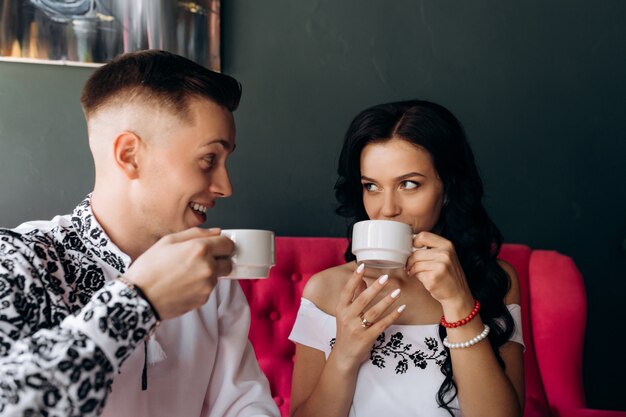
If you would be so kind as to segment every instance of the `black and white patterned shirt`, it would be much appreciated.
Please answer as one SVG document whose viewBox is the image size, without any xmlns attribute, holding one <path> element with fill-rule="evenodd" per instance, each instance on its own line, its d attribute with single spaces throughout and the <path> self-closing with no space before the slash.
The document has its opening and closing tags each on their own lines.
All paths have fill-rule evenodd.
<svg viewBox="0 0 626 417">
<path fill-rule="evenodd" d="M 116 371 L 155 324 L 156 320 L 148 304 L 120 281 L 107 281 L 106 277 L 122 275 L 130 261 L 105 235 L 91 213 L 88 198 L 73 211 L 72 216 L 59 216 L 49 222 L 30 222 L 12 230 L 0 229 L 0 370 L 0 415 L 40 415 L 44 409 L 48 415 L 97 415 L 105 402 Z"/>
<path fill-rule="evenodd" d="M 99 414 L 121 416 L 193 415 L 214 416 L 246 415 L 272 416 L 279 415 L 248 341 L 249 309 L 238 284 L 232 280 L 218 285 L 206 305 L 183 316 L 164 322 L 157 332 L 168 358 L 149 368 L 150 384 L 148 391 L 141 391 L 140 380 L 144 357 L 143 349 L 137 349 L 157 322 L 148 303 L 115 278 L 125 272 L 131 261 L 107 236 L 91 212 L 88 196 L 70 215 L 58 216 L 51 220 L 25 223 L 12 230 L 0 229 L 0 416 L 94 416 Z"/>
</svg>

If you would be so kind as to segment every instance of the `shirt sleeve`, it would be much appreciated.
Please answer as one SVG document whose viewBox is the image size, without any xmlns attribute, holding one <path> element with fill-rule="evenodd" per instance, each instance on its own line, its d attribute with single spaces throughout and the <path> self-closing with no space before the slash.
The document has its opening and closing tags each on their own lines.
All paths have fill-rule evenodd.
<svg viewBox="0 0 626 417">
<path fill-rule="evenodd" d="M 250 310 L 244 294 L 236 280 L 225 279 L 219 281 L 218 286 L 213 290 L 219 292 L 218 320 L 219 334 L 215 366 L 212 373 L 203 410 L 203 417 L 279 417 L 280 413 L 271 395 L 268 381 L 259 366 L 252 346 L 248 338 L 250 323 Z"/>
<path fill-rule="evenodd" d="M 62 313 L 52 301 L 60 298 L 53 287 L 43 285 L 39 275 L 61 266 L 52 264 L 36 265 L 36 258 L 20 252 L 20 248 L 10 244 L 7 240 L 0 240 L 0 370 L 0 415 L 97 416 L 105 403 L 109 389 L 116 371 L 156 322 L 149 305 L 121 282 L 110 282 L 97 292 L 75 316 L 59 317 Z"/>
<path fill-rule="evenodd" d="M 327 320 L 334 321 L 333 317 L 328 315 L 322 311 L 312 302 L 305 298 L 301 298 L 301 302 L 293 328 L 288 338 L 292 341 L 324 352 L 328 355 L 331 345 L 331 341 L 329 336 L 325 337 L 326 332 L 325 329 L 327 324 L 331 324 Z"/>
</svg>

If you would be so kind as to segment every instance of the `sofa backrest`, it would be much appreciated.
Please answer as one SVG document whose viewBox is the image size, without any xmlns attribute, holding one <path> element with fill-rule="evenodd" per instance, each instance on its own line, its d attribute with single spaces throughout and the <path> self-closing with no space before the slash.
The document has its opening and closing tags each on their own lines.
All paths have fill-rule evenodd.
<svg viewBox="0 0 626 417">
<path fill-rule="evenodd" d="M 526 349 L 524 355 L 525 383 L 525 404 L 524 417 L 545 417 L 550 415 L 549 409 L 537 363 L 534 338 L 531 317 L 531 304 L 529 296 L 530 291 L 529 286 L 529 268 L 532 251 L 528 246 L 515 244 L 504 244 L 500 250 L 499 258 L 511 264 L 515 270 L 519 278 L 522 318 L 522 324 L 523 336 Z"/>
<path fill-rule="evenodd" d="M 240 284 L 249 302 L 251 310 L 251 320 L 250 339 L 254 347 L 259 363 L 269 380 L 273 397 L 280 409 L 283 416 L 288 416 L 289 410 L 291 380 L 295 347 L 287 338 L 295 320 L 303 288 L 308 279 L 317 272 L 344 262 L 343 256 L 348 243 L 344 238 L 276 237 L 276 265 L 272 270 L 269 278 L 261 280 L 241 280 Z M 525 417 L 537 417 L 550 415 L 538 366 L 532 329 L 529 278 L 529 266 L 533 251 L 525 245 L 504 244 L 499 257 L 511 264 L 518 273 L 521 288 L 523 332 L 526 347 L 525 356 L 526 398 Z"/>
<path fill-rule="evenodd" d="M 534 250 L 531 255 L 529 270 L 530 281 L 528 298 L 531 302 L 530 317 L 535 347 L 537 364 L 541 374 L 541 380 L 544 386 L 547 400 L 554 415 L 569 415 L 558 410 L 580 408 L 586 408 L 586 403 L 584 393 L 582 363 L 587 311 L 587 299 L 582 275 L 571 258 L 554 251 Z"/>
<path fill-rule="evenodd" d="M 269 278 L 260 280 L 240 280 L 240 284 L 249 302 L 251 311 L 251 323 L 249 337 L 253 345 L 260 365 L 269 380 L 272 394 L 283 416 L 288 416 L 295 345 L 287 338 L 292 329 L 299 306 L 302 292 L 307 280 L 317 272 L 344 262 L 343 257 L 347 244 L 346 239 L 332 238 L 309 238 L 277 237 L 275 245 L 276 264 L 272 269 Z"/>
</svg>

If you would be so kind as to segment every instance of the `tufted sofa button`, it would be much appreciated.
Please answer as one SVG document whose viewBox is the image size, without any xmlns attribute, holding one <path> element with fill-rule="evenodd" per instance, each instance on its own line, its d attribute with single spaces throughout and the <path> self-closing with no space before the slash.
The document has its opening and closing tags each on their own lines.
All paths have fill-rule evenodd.
<svg viewBox="0 0 626 417">
<path fill-rule="evenodd" d="M 275 321 L 277 321 L 280 317 L 280 313 L 276 311 L 272 311 L 269 315 L 270 320 Z"/>
<path fill-rule="evenodd" d="M 275 402 L 278 407 L 282 406 L 284 404 L 284 400 L 283 398 L 279 396 L 276 396 L 273 398 Z"/>
<path fill-rule="evenodd" d="M 301 274 L 297 273 L 293 273 L 291 276 L 291 280 L 294 282 L 298 282 L 301 281 L 302 277 Z"/>
</svg>

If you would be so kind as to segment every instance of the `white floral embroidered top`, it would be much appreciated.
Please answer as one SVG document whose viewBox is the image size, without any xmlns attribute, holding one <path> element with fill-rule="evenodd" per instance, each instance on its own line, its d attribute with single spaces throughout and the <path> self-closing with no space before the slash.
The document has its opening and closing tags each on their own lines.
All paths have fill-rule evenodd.
<svg viewBox="0 0 626 417">
<path fill-rule="evenodd" d="M 353 402 L 350 411 L 349 417 L 372 417 L 389 416 L 400 417 L 404 416 L 449 417 L 449 413 L 437 404 L 437 393 L 444 379 L 440 367 L 446 358 L 447 352 L 442 343 L 438 333 L 438 324 L 429 325 L 393 325 L 380 335 L 372 348 L 370 359 L 364 362 L 359 371 Z M 308 299 L 302 298 L 301 303 L 293 329 L 289 337 L 291 341 L 323 351 L 327 359 L 336 338 L 336 318 L 324 312 Z M 521 311 L 519 305 L 507 305 L 515 324 L 515 330 L 510 340 L 523 345 L 521 326 Z M 461 416 L 456 398 L 449 404 L 457 416 Z"/>
</svg>

